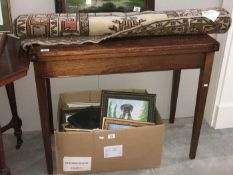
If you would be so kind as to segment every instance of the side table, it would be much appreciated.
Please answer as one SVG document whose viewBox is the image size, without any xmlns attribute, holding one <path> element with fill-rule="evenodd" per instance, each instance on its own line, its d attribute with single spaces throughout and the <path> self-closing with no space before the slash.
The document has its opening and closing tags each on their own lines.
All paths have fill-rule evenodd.
<svg viewBox="0 0 233 175">
<path fill-rule="evenodd" d="M 22 137 L 21 139 L 22 132 L 21 128 L 22 124 L 22 122 L 18 115 L 17 110 L 15 95 L 14 86 L 13 82 L 25 76 L 26 76 L 29 64 L 29 62 L 26 55 L 20 48 L 20 42 L 18 39 L 8 36 L 4 35 L 1 41 L 1 49 L 2 47 L 0 54 L 0 87 L 5 85 L 6 89 L 12 114 L 12 118 L 8 125 L 1 127 L 0 130 L 0 174 L 6 175 L 10 174 L 10 172 L 5 163 L 5 159 L 3 147 L 2 136 L 2 132 L 4 132 L 9 129 L 12 128 L 14 129 L 14 133 L 17 138 L 16 150 L 17 149 L 19 149 L 22 143 Z"/>
</svg>

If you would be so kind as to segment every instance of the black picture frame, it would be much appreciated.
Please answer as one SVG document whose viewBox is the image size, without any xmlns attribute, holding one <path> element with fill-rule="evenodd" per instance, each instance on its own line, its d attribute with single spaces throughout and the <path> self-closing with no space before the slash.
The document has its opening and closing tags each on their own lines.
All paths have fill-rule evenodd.
<svg viewBox="0 0 233 175">
<path fill-rule="evenodd" d="M 68 0 L 55 0 L 55 5 L 56 13 L 69 13 L 71 12 L 67 10 L 66 5 L 67 7 L 66 1 Z M 154 6 L 155 6 L 154 0 L 144 0 L 144 9 L 141 10 L 154 10 Z"/>
<path fill-rule="evenodd" d="M 141 93 L 127 92 L 118 91 L 102 90 L 101 99 L 101 117 L 100 121 L 103 122 L 103 117 L 108 117 L 124 119 L 131 120 L 135 120 L 143 122 L 150 122 L 155 123 L 155 112 L 156 94 Z"/>
<path fill-rule="evenodd" d="M 4 33 L 0 33 L 0 55 L 1 55 L 4 48 L 6 39 L 7 37 L 7 33 L 3 32 Z"/>
</svg>

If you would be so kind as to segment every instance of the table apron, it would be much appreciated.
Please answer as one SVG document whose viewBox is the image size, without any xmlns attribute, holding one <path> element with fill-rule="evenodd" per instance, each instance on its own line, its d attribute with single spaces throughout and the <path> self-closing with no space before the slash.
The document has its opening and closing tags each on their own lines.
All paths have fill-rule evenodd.
<svg viewBox="0 0 233 175">
<path fill-rule="evenodd" d="M 170 55 L 149 56 L 145 57 L 119 57 L 107 59 L 108 58 L 100 58 L 80 59 L 76 60 L 74 59 L 70 59 L 59 61 L 48 61 L 34 62 L 34 64 L 38 64 L 40 68 L 40 72 L 41 76 L 46 77 L 63 77 L 87 75 L 99 75 L 119 73 L 125 73 L 148 72 L 153 71 L 172 70 L 187 69 L 202 68 L 203 64 L 206 57 L 206 53 L 195 53 L 190 54 Z"/>
</svg>

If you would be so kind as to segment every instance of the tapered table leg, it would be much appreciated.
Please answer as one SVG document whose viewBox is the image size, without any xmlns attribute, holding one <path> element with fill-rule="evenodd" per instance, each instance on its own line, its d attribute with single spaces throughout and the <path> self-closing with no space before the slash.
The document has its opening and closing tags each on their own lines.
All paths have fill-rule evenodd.
<svg viewBox="0 0 233 175">
<path fill-rule="evenodd" d="M 50 126 L 50 133 L 52 134 L 54 133 L 54 129 L 53 116 L 52 104 L 51 91 L 50 79 L 48 78 L 46 78 L 46 82 L 47 96 L 48 100 L 49 114 L 50 124 L 49 122 Z"/>
<path fill-rule="evenodd" d="M 50 126 L 49 107 L 47 93 L 47 80 L 42 75 L 42 69 L 38 63 L 34 63 L 35 77 L 37 90 L 37 94 L 39 107 L 41 124 L 42 130 L 43 140 L 45 152 L 46 161 L 48 174 L 52 174 L 53 173 L 52 154 L 51 141 L 50 130 Z"/>
<path fill-rule="evenodd" d="M 5 158 L 3 146 L 2 136 L 1 129 L 1 125 L 0 128 L 0 175 L 10 175 L 10 171 L 7 167 L 5 163 Z"/>
<path fill-rule="evenodd" d="M 14 135 L 16 136 L 17 140 L 16 149 L 19 149 L 23 141 L 22 138 L 22 129 L 21 131 L 22 122 L 19 116 L 18 115 L 16 102 L 15 95 L 14 85 L 13 82 L 9 84 L 8 84 L 4 87 L 6 87 L 7 94 L 9 101 L 10 106 L 12 115 L 12 118 L 9 124 L 8 124 L 2 128 L 2 132 L 4 132 L 9 129 L 12 128 L 14 129 Z"/>
<path fill-rule="evenodd" d="M 174 70 L 173 73 L 172 91 L 171 97 L 170 112 L 170 116 L 169 121 L 170 123 L 174 123 L 175 119 L 176 109 L 178 96 L 179 86 L 180 80 L 181 70 Z"/>
<path fill-rule="evenodd" d="M 189 155 L 190 159 L 194 159 L 196 155 L 201 128 L 202 123 L 203 119 L 204 112 L 206 101 L 208 89 L 209 84 L 210 80 L 211 73 L 214 55 L 214 53 L 208 53 L 206 56 L 205 62 L 204 62 L 203 66 L 200 71 L 199 82 L 197 96 L 195 111 L 193 127 L 192 134 L 191 142 L 190 153 Z"/>
</svg>

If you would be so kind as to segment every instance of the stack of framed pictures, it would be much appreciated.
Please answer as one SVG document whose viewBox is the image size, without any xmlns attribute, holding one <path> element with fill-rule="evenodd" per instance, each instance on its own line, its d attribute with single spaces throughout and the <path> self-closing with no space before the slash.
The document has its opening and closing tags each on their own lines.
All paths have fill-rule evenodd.
<svg viewBox="0 0 233 175">
<path fill-rule="evenodd" d="M 104 90 L 102 91 L 101 106 L 101 120 L 102 129 L 119 129 L 135 127 L 151 125 L 155 125 L 155 110 L 156 94 L 140 93 L 135 93 L 116 91 L 111 91 Z"/>
<path fill-rule="evenodd" d="M 65 120 L 58 125 L 61 126 L 61 131 L 70 131 L 87 132 L 92 131 L 98 129 L 108 130 L 147 126 L 155 125 L 156 121 L 155 107 L 156 99 L 156 94 L 149 94 L 144 90 L 129 90 L 119 91 L 103 90 L 96 92 L 92 91 L 84 93 L 76 93 L 70 98 L 71 94 L 63 94 L 60 98 L 59 104 L 60 108 L 60 113 L 61 115 L 59 121 L 63 117 L 64 113 L 68 110 L 71 115 Z M 98 103 L 100 106 L 90 106 L 79 108 L 68 107 L 67 105 L 72 103 L 76 105 L 81 103 L 94 104 Z"/>
</svg>

